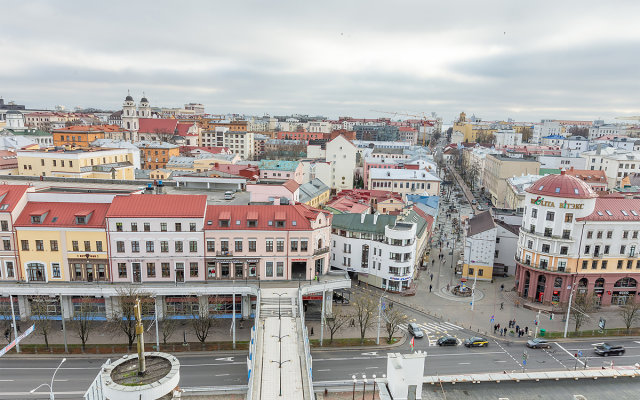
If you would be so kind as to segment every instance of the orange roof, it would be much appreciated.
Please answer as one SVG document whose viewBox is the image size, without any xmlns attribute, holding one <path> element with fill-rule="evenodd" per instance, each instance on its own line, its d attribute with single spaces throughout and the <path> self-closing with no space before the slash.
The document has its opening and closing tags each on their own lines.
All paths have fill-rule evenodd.
<svg viewBox="0 0 640 400">
<path fill-rule="evenodd" d="M 116 196 L 113 200 L 107 216 L 108 218 L 119 217 L 125 217 L 136 218 L 140 217 L 163 218 L 173 218 L 177 217 L 194 218 L 202 218 L 205 214 L 205 210 L 207 199 L 207 195 L 161 195 L 133 194 L 126 196 Z"/>
<path fill-rule="evenodd" d="M 601 197 L 596 200 L 595 206 L 593 212 L 589 215 L 582 218 L 577 218 L 576 220 L 581 221 L 585 220 L 592 221 L 640 221 L 640 199 L 630 199 L 614 197 Z"/>
<path fill-rule="evenodd" d="M 566 198 L 593 198 L 598 196 L 587 183 L 573 176 L 568 175 L 563 171 L 558 175 L 549 175 L 545 176 L 534 183 L 527 189 L 525 191 L 532 194 L 543 196 L 548 196 Z"/>
<path fill-rule="evenodd" d="M 16 185 L 2 184 L 0 187 L 0 211 L 9 212 L 13 211 L 17 203 L 24 195 L 27 191 L 30 186 L 26 185 Z"/>
<path fill-rule="evenodd" d="M 216 205 L 211 205 L 207 206 L 205 230 L 212 230 L 307 230 L 311 229 L 310 220 L 315 220 L 320 213 L 324 214 L 328 219 L 332 218 L 331 214 L 302 204 L 297 204 L 293 205 L 234 205 L 230 206 Z M 220 227 L 219 220 L 231 220 L 228 227 Z M 276 227 L 275 221 L 285 221 L 285 227 Z M 249 220 L 257 221 L 256 227 L 249 227 L 247 221 Z"/>
<path fill-rule="evenodd" d="M 105 216 L 110 206 L 108 203 L 80 203 L 58 202 L 28 202 L 14 224 L 17 227 L 45 226 L 50 227 L 60 227 L 101 228 L 105 227 Z M 76 216 L 86 216 L 92 214 L 85 224 L 76 224 Z M 31 217 L 37 215 L 45 215 L 43 220 L 39 223 L 32 223 Z"/>
<path fill-rule="evenodd" d="M 607 182 L 605 171 L 601 170 L 580 170 L 572 168 L 564 172 L 568 175 L 570 175 L 589 183 L 601 183 L 606 184 Z"/>
<path fill-rule="evenodd" d="M 295 181 L 290 179 L 283 184 L 284 187 L 292 193 L 293 193 L 298 189 L 300 185 Z"/>
</svg>

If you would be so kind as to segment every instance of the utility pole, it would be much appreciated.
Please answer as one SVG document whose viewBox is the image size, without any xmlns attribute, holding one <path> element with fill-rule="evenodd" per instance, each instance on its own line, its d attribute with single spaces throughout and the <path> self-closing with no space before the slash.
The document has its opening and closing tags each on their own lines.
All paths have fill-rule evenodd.
<svg viewBox="0 0 640 400">
<path fill-rule="evenodd" d="M 12 316 L 12 318 L 14 334 L 14 338 L 16 341 L 16 349 L 17 353 L 20 353 L 20 347 L 19 343 L 17 339 L 18 337 L 17 332 L 17 328 L 15 314 L 13 301 L 13 297 L 11 294 L 9 295 L 10 301 Z"/>
<path fill-rule="evenodd" d="M 154 297 L 155 301 L 154 305 L 155 311 L 154 309 L 155 319 L 155 324 L 156 344 L 156 351 L 160 351 L 159 337 L 158 318 L 158 297 L 157 295 Z"/>
<path fill-rule="evenodd" d="M 472 312 L 474 310 L 475 300 L 475 291 L 477 279 L 477 270 L 478 268 L 476 266 L 474 273 L 474 282 L 472 288 L 472 295 L 471 308 Z"/>
<path fill-rule="evenodd" d="M 571 307 L 573 294 L 574 290 L 574 283 L 576 282 L 572 282 L 571 289 L 568 306 L 567 311 L 563 337 L 566 338 L 567 336 L 568 327 L 570 316 Z"/>
<path fill-rule="evenodd" d="M 236 321 L 235 292 L 235 280 L 234 283 L 232 297 L 232 324 L 233 328 L 232 341 L 233 346 L 232 346 L 235 351 L 236 347 L 236 326 L 235 319 Z"/>
<path fill-rule="evenodd" d="M 65 315 L 63 299 L 62 295 L 60 295 L 61 318 L 63 334 L 64 342 L 65 353 L 68 353 L 68 349 L 67 336 L 65 321 Z"/>
<path fill-rule="evenodd" d="M 536 326 L 535 331 L 534 338 L 537 338 L 537 335 L 539 327 L 541 321 L 540 318 L 541 310 L 538 310 L 536 322 Z"/>
<path fill-rule="evenodd" d="M 322 298 L 321 317 L 321 322 L 320 343 L 321 348 L 323 345 L 323 338 L 325 319 L 325 294 L 326 292 L 323 288 L 322 294 Z"/>
</svg>

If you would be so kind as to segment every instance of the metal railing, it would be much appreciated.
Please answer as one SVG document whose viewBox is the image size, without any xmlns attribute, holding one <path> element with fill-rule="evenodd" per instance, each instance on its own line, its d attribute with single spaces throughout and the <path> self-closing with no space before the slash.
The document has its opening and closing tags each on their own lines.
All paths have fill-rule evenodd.
<svg viewBox="0 0 640 400">
<path fill-rule="evenodd" d="M 251 339 L 249 349 L 248 383 L 247 388 L 248 386 L 246 399 L 252 399 L 252 393 L 254 381 L 255 364 L 255 360 L 257 348 L 258 332 L 259 322 L 260 318 L 261 296 L 260 291 L 258 291 L 256 301 L 256 309 L 254 319 L 254 325 L 251 331 Z"/>
<path fill-rule="evenodd" d="M 309 399 L 315 399 L 312 377 L 312 359 L 310 351 L 310 346 L 306 328 L 305 323 L 304 309 L 302 295 L 302 291 L 298 290 L 298 303 L 299 313 L 301 321 L 303 339 L 305 358 L 306 370 L 305 372 L 307 376 L 309 393 Z"/>
<path fill-rule="evenodd" d="M 83 397 L 84 400 L 105 400 L 105 398 L 102 389 L 102 370 L 112 362 L 109 358 L 101 367 L 96 377 L 88 389 L 85 393 Z"/>
</svg>

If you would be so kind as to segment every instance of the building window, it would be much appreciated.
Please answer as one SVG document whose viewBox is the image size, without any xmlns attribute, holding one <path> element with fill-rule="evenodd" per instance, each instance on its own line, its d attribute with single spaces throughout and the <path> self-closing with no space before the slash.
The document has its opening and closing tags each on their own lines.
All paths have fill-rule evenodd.
<svg viewBox="0 0 640 400">
<path fill-rule="evenodd" d="M 214 252 L 215 250 L 215 240 L 207 240 L 206 244 L 207 246 L 207 251 L 210 252 Z"/>
<path fill-rule="evenodd" d="M 181 223 L 175 223 L 175 231 L 177 232 L 181 232 Z"/>
<path fill-rule="evenodd" d="M 143 228 L 145 232 L 149 232 L 151 231 L 150 227 L 150 223 L 146 223 L 146 221 L 143 226 Z"/>
<path fill-rule="evenodd" d="M 565 239 L 570 239 L 570 237 L 571 231 L 569 230 L 563 230 L 562 238 Z"/>
<path fill-rule="evenodd" d="M 308 240 L 306 239 L 302 239 L 300 242 L 300 249 L 303 253 L 304 252 L 308 251 Z"/>
<path fill-rule="evenodd" d="M 535 233 L 536 231 L 536 226 L 532 224 L 531 226 L 530 224 L 530 233 Z"/>
<path fill-rule="evenodd" d="M 133 232 L 137 232 L 138 228 L 137 230 L 137 223 L 133 222 L 129 225 L 131 226 L 131 231 Z"/>
<path fill-rule="evenodd" d="M 166 232 L 167 230 L 167 223 L 164 223 L 164 222 L 160 224 L 161 230 L 162 232 Z"/>
<path fill-rule="evenodd" d="M 189 226 L 190 226 L 190 230 L 191 232 L 195 232 L 196 230 L 196 223 L 190 223 Z"/>
<path fill-rule="evenodd" d="M 621 245 L 620 250 L 620 254 L 624 255 L 625 253 L 626 247 L 625 245 Z"/>
<path fill-rule="evenodd" d="M 554 217 L 555 213 L 552 211 L 548 211 L 546 214 L 546 220 L 549 221 L 554 221 Z"/>
<path fill-rule="evenodd" d="M 542 252 L 545 253 L 549 253 L 550 247 L 550 245 L 548 244 L 542 244 Z"/>
<path fill-rule="evenodd" d="M 3 239 L 3 249 L 7 251 L 11 250 L 11 243 L 10 239 Z"/>
<path fill-rule="evenodd" d="M 609 245 L 605 245 L 604 248 L 604 252 L 602 252 L 606 255 L 609 254 L 610 248 L 610 246 Z"/>
<path fill-rule="evenodd" d="M 36 251 L 44 251 L 44 247 L 43 240 L 37 240 L 35 241 Z"/>
<path fill-rule="evenodd" d="M 265 245 L 266 245 L 265 251 L 268 252 L 273 252 L 273 240 L 271 239 L 266 239 Z"/>
<path fill-rule="evenodd" d="M 613 235 L 613 231 L 607 231 L 607 239 L 611 239 Z"/>
<path fill-rule="evenodd" d="M 147 277 L 151 278 L 155 278 L 156 274 L 155 265 L 155 263 L 147 263 Z"/>
<path fill-rule="evenodd" d="M 154 242 L 152 241 L 146 241 L 146 252 L 149 253 L 153 253 L 154 251 Z"/>
<path fill-rule="evenodd" d="M 117 252 L 121 253 L 125 252 L 125 246 L 124 241 L 118 241 L 116 242 Z"/>
<path fill-rule="evenodd" d="M 181 241 L 176 241 L 175 244 L 175 252 L 179 253 L 183 252 L 183 242 Z"/>
<path fill-rule="evenodd" d="M 563 255 L 567 255 L 568 253 L 568 247 L 566 246 L 562 246 L 560 249 L 560 254 Z"/>
<path fill-rule="evenodd" d="M 537 218 L 537 214 L 538 210 L 536 208 L 532 208 L 532 210 L 531 217 L 533 218 Z"/>
<path fill-rule="evenodd" d="M 256 240 L 254 239 L 249 239 L 248 244 L 248 248 L 249 252 L 256 252 Z"/>
<path fill-rule="evenodd" d="M 241 239 L 236 239 L 235 242 L 235 251 L 238 252 L 242 252 L 243 250 L 243 243 Z"/>
<path fill-rule="evenodd" d="M 121 222 L 117 222 L 116 225 L 116 231 L 121 232 L 123 231 L 123 224 Z"/>
<path fill-rule="evenodd" d="M 572 213 L 568 213 L 566 214 L 565 215 L 564 222 L 568 223 L 573 222 L 573 215 Z"/>
<path fill-rule="evenodd" d="M 598 262 L 597 260 L 593 260 L 592 262 L 591 269 L 595 270 L 596 269 L 597 269 Z"/>
<path fill-rule="evenodd" d="M 276 242 L 276 251 L 279 252 L 284 252 L 284 240 L 282 239 L 277 239 Z"/>
<path fill-rule="evenodd" d="M 598 245 L 594 246 L 594 251 L 593 256 L 596 257 L 600 255 L 600 247 L 601 246 Z"/>
<path fill-rule="evenodd" d="M 140 252 L 140 248 L 139 243 L 138 241 L 133 241 L 131 242 L 132 252 Z"/>
<path fill-rule="evenodd" d="M 633 264 L 633 260 L 627 260 L 626 267 L 626 269 L 632 269 Z"/>
<path fill-rule="evenodd" d="M 601 265 L 601 269 L 606 269 L 607 267 L 608 262 L 607 260 L 603 260 Z"/>
<path fill-rule="evenodd" d="M 72 241 L 72 251 L 77 252 L 79 251 L 79 242 L 77 241 Z"/>
<path fill-rule="evenodd" d="M 293 252 L 297 252 L 298 250 L 298 240 L 296 239 L 291 239 L 291 243 L 290 241 L 291 247 L 291 251 Z"/>
<path fill-rule="evenodd" d="M 127 276 L 127 268 L 126 263 L 118 263 L 118 274 L 119 278 L 126 278 Z"/>
<path fill-rule="evenodd" d="M 102 241 L 96 241 L 96 251 L 98 252 L 102 252 L 103 250 L 103 245 Z"/>
<path fill-rule="evenodd" d="M 265 263 L 266 267 L 265 268 L 265 275 L 268 277 L 273 277 L 273 262 L 268 261 L 268 262 Z"/>
<path fill-rule="evenodd" d="M 55 278 L 60 278 L 61 276 L 60 264 L 56 263 L 52 263 L 52 277 Z"/>
<path fill-rule="evenodd" d="M 190 241 L 189 244 L 190 252 L 197 252 L 197 241 Z"/>
<path fill-rule="evenodd" d="M 277 277 L 283 277 L 284 275 L 284 262 L 277 262 Z"/>
<path fill-rule="evenodd" d="M 627 239 L 629 235 L 629 231 L 623 231 L 623 239 Z"/>
<path fill-rule="evenodd" d="M 585 259 L 582 263 L 582 269 L 585 270 L 587 269 L 588 265 L 588 261 L 586 260 Z"/>
<path fill-rule="evenodd" d="M 551 237 L 552 235 L 552 228 L 545 228 L 544 232 L 544 236 L 547 237 Z"/>
<path fill-rule="evenodd" d="M 531 240 L 530 239 L 527 243 L 527 245 L 528 249 L 532 249 L 533 245 L 533 241 Z"/>
<path fill-rule="evenodd" d="M 8 231 L 8 221 L 0 221 L 0 229 L 3 231 Z"/>
<path fill-rule="evenodd" d="M 190 277 L 198 277 L 199 271 L 198 263 L 196 262 L 191 262 L 190 265 Z"/>
<path fill-rule="evenodd" d="M 161 274 L 163 278 L 169 278 L 170 276 L 170 263 L 169 263 L 163 262 L 165 263 L 161 263 Z"/>
<path fill-rule="evenodd" d="M 602 238 L 602 233 L 603 233 L 602 231 L 598 231 L 597 234 L 597 238 L 600 239 Z"/>
<path fill-rule="evenodd" d="M 91 242 L 89 241 L 84 241 L 84 251 L 89 252 L 91 251 Z"/>
<path fill-rule="evenodd" d="M 593 231 L 588 231 L 587 234 L 587 239 L 592 239 L 593 235 Z"/>
<path fill-rule="evenodd" d="M 590 250 L 590 245 L 585 245 L 584 252 L 584 254 L 589 254 Z"/>
</svg>

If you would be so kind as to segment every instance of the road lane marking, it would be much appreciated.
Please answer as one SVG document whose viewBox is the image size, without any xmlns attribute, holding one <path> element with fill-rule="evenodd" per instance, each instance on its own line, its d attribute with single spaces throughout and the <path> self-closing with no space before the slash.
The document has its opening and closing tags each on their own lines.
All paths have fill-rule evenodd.
<svg viewBox="0 0 640 400">
<path fill-rule="evenodd" d="M 457 364 L 464 365 L 468 365 L 472 363 L 466 362 L 462 362 Z"/>
<path fill-rule="evenodd" d="M 544 352 L 560 364 L 565 368 L 570 369 L 562 363 L 562 362 L 546 349 L 542 349 Z"/>
<path fill-rule="evenodd" d="M 213 376 L 217 377 L 230 376 L 228 375 L 230 374 L 217 374 Z"/>
<path fill-rule="evenodd" d="M 320 370 L 317 370 L 317 372 L 327 372 L 332 370 L 330 369 L 324 369 Z"/>
<path fill-rule="evenodd" d="M 504 360 L 497 360 L 494 362 L 499 363 L 505 363 L 508 361 Z"/>
<path fill-rule="evenodd" d="M 216 358 L 215 361 L 227 361 L 232 362 L 234 358 L 235 357 L 225 357 L 223 358 Z"/>
<path fill-rule="evenodd" d="M 364 368 L 368 370 L 369 369 L 376 369 L 379 367 L 374 366 L 372 367 L 368 367 Z"/>
<path fill-rule="evenodd" d="M 11 379 L 0 379 L 0 382 L 12 382 L 15 380 Z"/>
<path fill-rule="evenodd" d="M 576 359 L 572 353 L 571 353 L 566 349 L 558 343 L 556 342 L 555 344 L 561 349 L 566 352 L 566 353 L 570 355 L 571 359 L 575 360 Z M 584 362 L 579 359 L 577 361 L 582 365 L 584 366 Z"/>
<path fill-rule="evenodd" d="M 466 357 L 474 355 L 499 354 L 503 354 L 506 352 L 504 351 L 491 352 L 487 351 L 488 352 L 478 351 L 480 352 L 462 353 L 430 354 L 429 353 L 428 357 L 448 357 L 461 356 Z M 364 357 L 337 358 L 327 358 L 323 359 L 314 357 L 313 360 L 314 362 L 327 361 L 335 361 L 358 360 L 381 359 L 387 359 L 387 356 L 379 356 L 375 357 L 370 357 L 372 358 Z"/>
<path fill-rule="evenodd" d="M 521 365 L 511 354 L 504 349 L 504 348 L 498 341 L 494 340 L 494 341 L 503 351 L 505 353 L 519 366 Z"/>
</svg>

